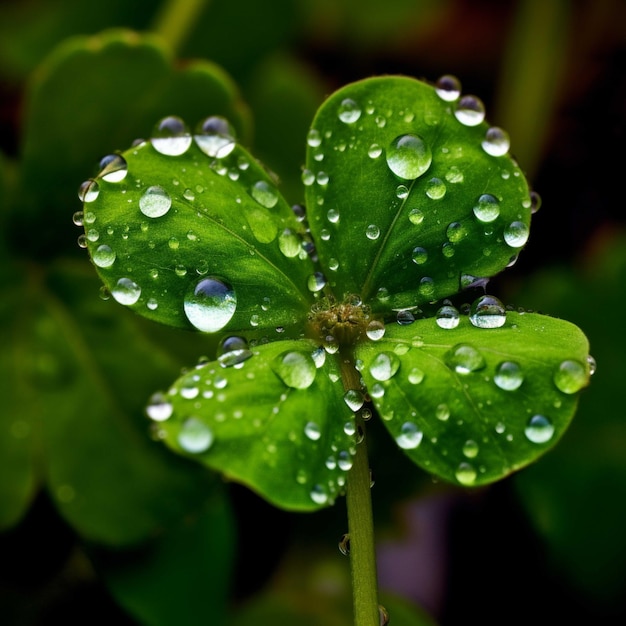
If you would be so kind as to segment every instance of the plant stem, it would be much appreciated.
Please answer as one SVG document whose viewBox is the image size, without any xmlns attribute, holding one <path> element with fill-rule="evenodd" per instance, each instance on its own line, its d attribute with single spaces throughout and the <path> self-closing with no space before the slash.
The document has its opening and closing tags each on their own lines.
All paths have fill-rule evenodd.
<svg viewBox="0 0 626 626">
<path fill-rule="evenodd" d="M 195 23 L 197 17 L 208 4 L 209 0 L 167 0 L 162 4 L 160 9 L 155 16 L 153 21 L 152 32 L 162 37 L 169 45 L 174 53 L 179 52 L 182 44 L 188 36 Z"/>
<path fill-rule="evenodd" d="M 355 626 L 379 626 L 379 611 L 373 518 L 371 498 L 371 481 L 366 442 L 365 437 L 357 446 L 353 465 L 347 477 L 346 497 L 349 535 L 350 541 L 350 560 Z M 342 364 L 343 381 L 346 389 L 358 389 L 360 385 L 358 375 L 351 362 Z M 364 426 L 359 417 L 356 424 L 360 430 Z"/>
</svg>

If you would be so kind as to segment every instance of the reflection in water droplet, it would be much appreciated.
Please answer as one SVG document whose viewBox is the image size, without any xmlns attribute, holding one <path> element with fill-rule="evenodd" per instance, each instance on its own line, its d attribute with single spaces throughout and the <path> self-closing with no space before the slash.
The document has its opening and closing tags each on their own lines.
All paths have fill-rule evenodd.
<svg viewBox="0 0 626 626">
<path fill-rule="evenodd" d="M 384 381 L 388 380 L 394 376 L 400 367 L 400 361 L 397 355 L 392 352 L 380 352 L 374 359 L 370 365 L 369 371 L 373 378 L 379 381 Z"/>
<path fill-rule="evenodd" d="M 252 186 L 251 193 L 252 197 L 260 204 L 266 208 L 272 208 L 278 203 L 278 195 L 275 189 L 270 184 L 265 181 L 258 181 Z"/>
<path fill-rule="evenodd" d="M 477 473 L 473 466 L 468 463 L 462 462 L 458 467 L 455 473 L 456 478 L 460 484 L 468 486 L 474 484 L 477 476 Z"/>
<path fill-rule="evenodd" d="M 117 282 L 111 293 L 116 301 L 123 305 L 133 305 L 139 300 L 141 293 L 141 289 L 138 284 L 128 278 L 120 278 Z"/>
<path fill-rule="evenodd" d="M 462 223 L 458 222 L 451 222 L 448 226 L 446 230 L 446 235 L 450 243 L 457 243 L 463 240 L 467 236 L 468 232 L 466 228 Z"/>
<path fill-rule="evenodd" d="M 412 260 L 415 264 L 419 265 L 423 264 L 427 261 L 428 257 L 428 253 L 426 249 L 418 246 L 413 249 L 412 254 Z"/>
<path fill-rule="evenodd" d="M 418 225 L 422 223 L 424 218 L 424 215 L 422 211 L 416 208 L 410 211 L 408 217 L 410 222 L 415 225 Z"/>
<path fill-rule="evenodd" d="M 233 151 L 236 145 L 235 132 L 228 120 L 220 116 L 210 116 L 203 120 L 198 126 L 193 138 L 200 150 L 211 157 L 215 157 L 219 159 L 226 157 Z"/>
<path fill-rule="evenodd" d="M 439 308 L 436 315 L 436 322 L 439 327 L 443 329 L 451 329 L 455 328 L 459 325 L 460 317 L 459 311 L 454 306 L 447 304 Z"/>
<path fill-rule="evenodd" d="M 374 224 L 370 224 L 366 229 L 366 235 L 368 239 L 373 240 L 377 240 L 380 235 L 380 230 L 378 226 Z"/>
<path fill-rule="evenodd" d="M 378 341 L 384 336 L 385 332 L 385 327 L 384 323 L 378 320 L 372 320 L 367 326 L 366 330 L 366 334 L 368 338 L 374 341 Z"/>
<path fill-rule="evenodd" d="M 515 362 L 510 361 L 506 361 L 498 364 L 494 378 L 494 383 L 501 389 L 508 391 L 513 391 L 519 388 L 523 382 L 524 376 L 520 365 Z"/>
<path fill-rule="evenodd" d="M 351 410 L 355 412 L 362 408 L 364 404 L 365 400 L 363 394 L 360 390 L 354 389 L 348 389 L 344 394 L 344 400 L 346 404 Z"/>
<path fill-rule="evenodd" d="M 244 338 L 235 336 L 230 336 L 222 340 L 219 345 L 217 351 L 217 360 L 222 367 L 231 367 L 239 364 L 250 358 L 253 354 Z"/>
<path fill-rule="evenodd" d="M 460 96 L 461 90 L 461 83 L 455 76 L 449 75 L 443 75 L 436 81 L 435 88 L 437 95 L 443 100 L 450 102 L 455 100 Z"/>
<path fill-rule="evenodd" d="M 102 244 L 93 253 L 92 257 L 95 265 L 101 268 L 107 268 L 112 266 L 116 259 L 116 253 L 107 245 Z"/>
<path fill-rule="evenodd" d="M 510 246 L 514 248 L 518 248 L 525 245 L 529 236 L 529 228 L 522 221 L 514 221 L 504 229 L 504 241 Z"/>
<path fill-rule="evenodd" d="M 99 177 L 108 182 L 116 183 L 121 181 L 126 177 L 128 170 L 127 162 L 120 154 L 112 154 L 102 158 L 99 164 L 100 170 Z"/>
<path fill-rule="evenodd" d="M 471 305 L 469 319 L 473 326 L 480 328 L 490 328 L 490 329 L 502 327 L 506 321 L 506 311 L 502 303 L 498 299 L 493 296 L 487 295 L 483 295 L 475 300 Z"/>
<path fill-rule="evenodd" d="M 485 107 L 481 100 L 475 96 L 469 95 L 462 97 L 458 102 L 455 112 L 455 116 L 460 123 L 466 126 L 475 126 L 481 123 L 485 117 Z"/>
<path fill-rule="evenodd" d="M 142 213 L 148 217 L 153 218 L 157 218 L 163 216 L 171 209 L 172 201 L 168 193 L 161 186 L 150 186 L 143 194 L 139 200 L 139 207 Z"/>
<path fill-rule="evenodd" d="M 347 124 L 353 124 L 360 118 L 361 114 L 361 109 L 359 105 L 353 100 L 347 98 L 342 101 L 339 108 L 338 115 L 339 119 L 343 122 Z"/>
<path fill-rule="evenodd" d="M 78 196 L 81 202 L 88 203 L 92 202 L 96 200 L 99 194 L 99 187 L 97 182 L 93 180 L 87 180 L 82 183 L 79 188 L 78 192 Z"/>
<path fill-rule="evenodd" d="M 426 194 L 429 198 L 434 200 L 438 200 L 444 197 L 447 189 L 445 183 L 441 179 L 437 178 L 433 178 L 428 181 L 426 188 Z"/>
<path fill-rule="evenodd" d="M 160 120 L 157 124 L 154 130 L 150 141 L 155 150 L 163 155 L 172 156 L 177 156 L 181 155 L 187 151 L 191 144 L 192 140 L 191 136 L 183 120 L 176 116 L 169 116 Z"/>
<path fill-rule="evenodd" d="M 327 283 L 325 276 L 320 272 L 316 272 L 309 276 L 307 280 L 307 286 L 310 291 L 314 293 L 321 291 Z"/>
<path fill-rule="evenodd" d="M 412 422 L 404 422 L 400 429 L 400 434 L 395 438 L 396 442 L 400 448 L 409 450 L 410 449 L 414 449 L 418 447 L 422 441 L 423 435 L 422 431 Z"/>
<path fill-rule="evenodd" d="M 435 284 L 433 278 L 427 276 L 422 278 L 421 277 L 418 287 L 418 291 L 420 295 L 430 298 L 434 296 L 435 290 Z"/>
<path fill-rule="evenodd" d="M 474 214 L 478 220 L 484 223 L 490 223 L 497 219 L 500 214 L 500 206 L 498 200 L 493 196 L 489 194 L 482 194 L 473 208 Z"/>
<path fill-rule="evenodd" d="M 285 385 L 291 388 L 298 389 L 305 389 L 311 386 L 317 374 L 317 368 L 312 356 L 308 353 L 300 351 L 289 351 L 280 355 L 273 361 L 272 366 L 275 372 Z"/>
<path fill-rule="evenodd" d="M 491 127 L 486 132 L 484 140 L 482 142 L 482 147 L 486 153 L 492 156 L 502 156 L 506 154 L 510 147 L 510 142 L 508 134 L 503 129 L 496 127 Z"/>
<path fill-rule="evenodd" d="M 182 425 L 178 435 L 178 442 L 183 450 L 187 452 L 197 454 L 207 451 L 211 446 L 214 440 L 214 436 L 212 430 L 197 417 L 189 417 Z"/>
<path fill-rule="evenodd" d="M 190 323 L 199 330 L 205 332 L 216 332 L 224 328 L 234 315 L 236 309 L 237 299 L 235 292 L 229 284 L 217 277 L 206 277 L 194 285 L 186 295 L 184 301 L 184 311 Z"/>
<path fill-rule="evenodd" d="M 553 437 L 555 430 L 553 425 L 549 419 L 542 415 L 534 415 L 529 421 L 524 431 L 527 438 L 533 443 L 546 443 Z"/>
<path fill-rule="evenodd" d="M 432 155 L 431 150 L 427 143 L 419 136 L 411 134 L 406 134 L 397 137 L 393 140 L 387 150 L 386 155 L 387 164 L 392 172 L 397 176 L 405 180 L 413 180 L 424 174 L 430 167 L 432 160 Z"/>
<path fill-rule="evenodd" d="M 446 364 L 457 373 L 464 375 L 476 372 L 483 369 L 486 365 L 485 359 L 477 349 L 468 344 L 458 344 L 446 352 L 445 359 Z"/>
<path fill-rule="evenodd" d="M 587 374 L 585 366 L 580 361 L 574 360 L 564 360 L 556 369 L 553 376 L 554 383 L 561 392 L 568 394 L 573 394 L 581 390 L 587 383 Z"/>
</svg>

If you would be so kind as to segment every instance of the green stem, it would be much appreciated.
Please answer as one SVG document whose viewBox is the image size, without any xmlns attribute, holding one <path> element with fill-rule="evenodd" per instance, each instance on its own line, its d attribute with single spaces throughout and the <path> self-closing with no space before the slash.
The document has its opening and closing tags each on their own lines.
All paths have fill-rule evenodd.
<svg viewBox="0 0 626 626">
<path fill-rule="evenodd" d="M 373 517 L 371 498 L 371 481 L 366 442 L 364 437 L 362 442 L 358 444 L 353 465 L 347 477 L 346 497 L 349 535 L 350 539 L 350 559 L 355 626 L 379 626 L 379 612 Z M 358 389 L 360 385 L 357 372 L 351 363 L 346 363 L 343 369 L 343 381 L 346 389 Z M 357 419 L 357 427 L 363 429 L 362 420 Z"/>
<path fill-rule="evenodd" d="M 152 31 L 164 39 L 175 53 L 179 51 L 183 43 L 187 38 L 195 23 L 199 14 L 203 11 L 210 0 L 167 0 L 162 4 L 153 21 Z"/>
</svg>

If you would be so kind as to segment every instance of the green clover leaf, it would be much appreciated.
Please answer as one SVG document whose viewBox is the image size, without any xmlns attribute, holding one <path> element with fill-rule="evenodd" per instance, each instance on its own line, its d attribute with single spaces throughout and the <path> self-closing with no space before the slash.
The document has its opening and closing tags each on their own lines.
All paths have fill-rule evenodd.
<svg viewBox="0 0 626 626">
<path fill-rule="evenodd" d="M 487 124 L 480 99 L 462 95 L 457 79 L 445 75 L 434 85 L 403 76 L 369 78 L 347 86 L 330 96 L 318 110 L 307 138 L 306 162 L 302 172 L 307 208 L 287 205 L 274 179 L 237 141 L 226 119 L 216 116 L 194 121 L 194 131 L 176 116 L 162 119 L 157 136 L 102 160 L 100 173 L 80 186 L 85 232 L 81 239 L 112 298 L 150 319 L 203 333 L 213 353 L 151 399 L 147 412 L 159 437 L 172 449 L 249 486 L 275 505 L 292 510 L 312 510 L 332 504 L 342 492 L 369 419 L 376 412 L 401 450 L 426 471 L 454 484 L 471 487 L 493 482 L 533 461 L 557 442 L 574 414 L 579 391 L 587 385 L 592 370 L 587 339 L 575 325 L 549 316 L 508 311 L 496 297 L 485 294 L 457 309 L 449 299 L 469 286 L 480 285 L 515 261 L 528 238 L 532 211 L 538 199 L 529 189 L 522 171 L 510 156 L 507 133 Z"/>
</svg>

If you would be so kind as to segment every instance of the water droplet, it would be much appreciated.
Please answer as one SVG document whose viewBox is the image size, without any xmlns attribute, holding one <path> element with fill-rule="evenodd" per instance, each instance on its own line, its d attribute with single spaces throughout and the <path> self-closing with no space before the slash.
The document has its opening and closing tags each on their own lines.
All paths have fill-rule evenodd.
<svg viewBox="0 0 626 626">
<path fill-rule="evenodd" d="M 173 414 L 173 406 L 162 393 L 158 392 L 151 396 L 148 406 L 146 408 L 146 413 L 149 418 L 155 421 L 161 422 L 166 420 Z"/>
<path fill-rule="evenodd" d="M 374 341 L 378 341 L 384 336 L 385 332 L 385 327 L 384 323 L 378 320 L 373 320 L 368 323 L 366 330 L 366 334 L 368 338 Z"/>
<path fill-rule="evenodd" d="M 467 440 L 463 446 L 462 451 L 463 455 L 467 458 L 475 458 L 479 451 L 479 447 L 476 441 L 469 439 L 471 440 Z"/>
<path fill-rule="evenodd" d="M 378 226 L 374 224 L 370 224 L 366 229 L 366 235 L 368 239 L 373 240 L 377 240 L 380 235 L 380 230 Z"/>
<path fill-rule="evenodd" d="M 508 391 L 513 391 L 519 388 L 523 382 L 524 376 L 520 365 L 514 362 L 506 361 L 498 365 L 494 378 L 494 383 L 501 389 Z"/>
<path fill-rule="evenodd" d="M 483 295 L 475 300 L 471 305 L 469 319 L 473 326 L 480 328 L 498 328 L 503 326 L 506 321 L 506 311 L 504 306 L 498 299 L 493 296 L 487 295 Z"/>
<path fill-rule="evenodd" d="M 477 473 L 473 466 L 468 463 L 462 462 L 458 467 L 455 473 L 456 478 L 460 484 L 468 486 L 474 484 L 477 476 Z"/>
<path fill-rule="evenodd" d="M 305 436 L 312 441 L 316 441 L 320 439 L 321 435 L 321 430 L 318 424 L 314 422 L 306 422 L 304 429 Z"/>
<path fill-rule="evenodd" d="M 184 299 L 184 311 L 190 323 L 199 330 L 205 332 L 216 332 L 224 328 L 234 315 L 236 308 L 237 300 L 235 292 L 229 284 L 217 277 L 207 277 L 202 279 L 189 290 Z"/>
<path fill-rule="evenodd" d="M 492 222 L 498 218 L 500 214 L 500 206 L 498 200 L 493 196 L 489 194 L 482 194 L 473 208 L 474 214 L 478 220 L 484 223 L 488 223 Z"/>
<path fill-rule="evenodd" d="M 302 170 L 301 180 L 305 186 L 309 186 L 313 185 L 315 181 L 315 177 L 314 173 L 307 169 Z"/>
<path fill-rule="evenodd" d="M 403 449 L 414 449 L 418 447 L 422 441 L 423 435 L 422 431 L 412 422 L 404 422 L 400 429 L 400 433 L 395 439 L 398 446 Z"/>
<path fill-rule="evenodd" d="M 529 236 L 529 228 L 522 221 L 514 221 L 504 229 L 504 241 L 510 246 L 514 248 L 518 248 L 525 245 Z"/>
<path fill-rule="evenodd" d="M 220 159 L 229 155 L 236 148 L 235 132 L 228 120 L 220 116 L 210 116 L 203 120 L 198 126 L 193 138 L 196 144 L 202 152 L 209 156 Z M 240 169 L 246 169 L 247 166 L 242 168 L 240 163 Z"/>
<path fill-rule="evenodd" d="M 486 153 L 492 156 L 503 156 L 509 151 L 510 145 L 509 135 L 502 129 L 498 127 L 491 127 L 486 132 L 485 137 L 482 142 L 482 147 Z"/>
<path fill-rule="evenodd" d="M 380 157 L 382 153 L 382 147 L 378 144 L 376 143 L 372 143 L 368 150 L 368 156 L 373 159 Z"/>
<path fill-rule="evenodd" d="M 462 97 L 458 102 L 454 115 L 460 123 L 466 126 L 475 126 L 481 123 L 485 117 L 485 108 L 483 102 L 477 97 L 472 95 L 468 95 Z"/>
<path fill-rule="evenodd" d="M 319 484 L 315 484 L 310 493 L 310 496 L 313 502 L 317 504 L 322 505 L 327 503 L 329 499 L 328 494 L 323 486 Z"/>
<path fill-rule="evenodd" d="M 435 408 L 435 416 L 438 420 L 446 422 L 450 417 L 450 410 L 447 404 L 441 403 Z"/>
<path fill-rule="evenodd" d="M 530 203 L 531 213 L 534 214 L 538 211 L 541 206 L 542 202 L 540 195 L 534 191 L 530 191 Z"/>
<path fill-rule="evenodd" d="M 360 390 L 355 389 L 351 389 L 346 391 L 343 397 L 346 404 L 351 410 L 355 412 L 361 409 L 365 401 L 363 394 Z"/>
<path fill-rule="evenodd" d="M 445 358 L 446 364 L 457 373 L 464 375 L 476 372 L 484 368 L 486 365 L 485 359 L 477 349 L 468 344 L 457 344 L 446 353 Z"/>
<path fill-rule="evenodd" d="M 272 366 L 275 372 L 285 385 L 291 388 L 298 389 L 305 389 L 311 386 L 317 374 L 317 368 L 315 362 L 310 354 L 300 351 L 289 351 L 280 355 L 273 361 Z"/>
<path fill-rule="evenodd" d="M 316 129 L 310 129 L 307 135 L 307 142 L 308 146 L 313 147 L 319 147 L 322 142 L 322 137 L 320 132 Z"/>
<path fill-rule="evenodd" d="M 397 355 L 392 352 L 381 352 L 375 357 L 370 366 L 369 371 L 373 378 L 379 381 L 385 381 L 391 379 L 397 372 L 400 366 L 400 361 Z"/>
<path fill-rule="evenodd" d="M 278 241 L 279 248 L 283 255 L 288 258 L 293 258 L 299 255 L 301 251 L 301 241 L 299 237 L 289 229 L 285 229 L 279 236 Z"/>
<path fill-rule="evenodd" d="M 462 223 L 458 222 L 453 222 L 448 225 L 446 231 L 446 235 L 450 243 L 457 243 L 463 240 L 467 236 L 468 232 L 466 228 Z"/>
<path fill-rule="evenodd" d="M 338 112 L 338 116 L 341 121 L 347 124 L 353 124 L 361 117 L 361 108 L 354 100 L 346 98 L 340 104 Z"/>
<path fill-rule="evenodd" d="M 98 183 L 94 180 L 85 180 L 80 186 L 78 192 L 78 196 L 81 202 L 88 203 L 92 202 L 96 200 L 99 194 L 99 187 Z"/>
<path fill-rule="evenodd" d="M 451 329 L 455 328 L 459 325 L 460 317 L 459 311 L 453 306 L 449 304 L 445 304 L 438 309 L 436 316 L 436 322 L 439 327 L 443 329 Z"/>
<path fill-rule="evenodd" d="M 230 336 L 222 340 L 219 345 L 217 351 L 217 360 L 222 367 L 230 367 L 242 363 L 253 355 L 253 354 L 244 338 L 235 336 Z"/>
<path fill-rule="evenodd" d="M 580 361 L 574 360 L 564 360 L 556 369 L 553 376 L 554 383 L 561 392 L 568 394 L 573 394 L 581 390 L 587 383 L 587 374 L 585 366 Z"/>
<path fill-rule="evenodd" d="M 320 272 L 316 272 L 309 276 L 307 280 L 307 286 L 310 291 L 314 293 L 321 291 L 327 283 L 325 276 Z"/>
<path fill-rule="evenodd" d="M 412 254 L 412 259 L 415 264 L 419 265 L 423 264 L 427 261 L 428 257 L 428 253 L 426 249 L 418 246 L 413 249 Z"/>
<path fill-rule="evenodd" d="M 405 180 L 413 180 L 424 174 L 430 167 L 432 160 L 432 155 L 431 150 L 427 143 L 419 136 L 411 134 L 406 134 L 397 137 L 392 141 L 386 153 L 386 157 L 387 163 L 391 171 L 397 176 Z"/>
<path fill-rule="evenodd" d="M 414 207 L 409 213 L 408 217 L 410 222 L 415 225 L 418 225 L 422 223 L 424 218 L 424 215 L 422 211 Z"/>
<path fill-rule="evenodd" d="M 589 368 L 589 376 L 593 376 L 595 373 L 597 368 L 597 364 L 595 359 L 592 355 L 588 355 L 586 358 L 587 363 Z"/>
<path fill-rule="evenodd" d="M 425 374 L 421 369 L 417 367 L 413 367 L 408 374 L 408 379 L 409 383 L 414 384 L 420 384 L 424 380 Z"/>
<path fill-rule="evenodd" d="M 349 534 L 344 534 L 341 538 L 338 545 L 340 551 L 344 556 L 348 556 L 350 552 L 350 538 Z"/>
<path fill-rule="evenodd" d="M 116 183 L 121 181 L 126 177 L 128 170 L 127 162 L 120 154 L 112 154 L 102 158 L 99 165 L 100 168 L 99 177 L 108 182 Z"/>
<path fill-rule="evenodd" d="M 161 154 L 169 156 L 178 156 L 183 154 L 187 151 L 191 144 L 192 138 L 183 120 L 176 116 L 169 116 L 160 120 L 157 124 L 154 130 L 150 141 L 155 150 Z"/>
<path fill-rule="evenodd" d="M 128 278 L 120 278 L 111 292 L 115 300 L 122 305 L 133 305 L 138 301 L 141 294 L 141 289 L 138 284 Z"/>
<path fill-rule="evenodd" d="M 533 443 L 546 443 L 553 437 L 555 429 L 551 421 L 546 417 L 542 415 L 534 415 L 528 422 L 524 432 L 529 441 Z"/>
<path fill-rule="evenodd" d="M 415 320 L 414 314 L 409 310 L 399 310 L 396 315 L 396 322 L 400 325 L 404 326 L 412 324 Z"/>
<path fill-rule="evenodd" d="M 189 417 L 182 425 L 178 435 L 178 442 L 183 450 L 187 452 L 197 454 L 207 451 L 211 446 L 214 440 L 214 436 L 212 430 L 197 417 Z"/>
<path fill-rule="evenodd" d="M 421 278 L 419 282 L 418 289 L 419 294 L 425 297 L 431 298 L 434 294 L 435 290 L 435 286 L 433 278 L 426 276 Z"/>
<path fill-rule="evenodd" d="M 142 213 L 148 217 L 153 218 L 163 217 L 170 209 L 172 204 L 171 196 L 160 186 L 150 186 L 143 194 L 139 200 L 139 207 Z"/>
<path fill-rule="evenodd" d="M 95 265 L 101 268 L 106 268 L 112 266 L 116 259 L 116 253 L 107 245 L 102 244 L 94 252 L 92 256 Z"/>
<path fill-rule="evenodd" d="M 430 199 L 437 200 L 441 199 L 445 196 L 447 189 L 445 183 L 441 179 L 437 178 L 433 178 L 428 181 L 426 188 L 426 194 Z"/>
<path fill-rule="evenodd" d="M 379 608 L 379 626 L 386 626 L 390 623 L 390 618 L 389 614 L 387 610 L 383 605 L 379 605 L 378 610 Z"/>
<path fill-rule="evenodd" d="M 455 76 L 449 75 L 443 75 L 436 81 L 435 88 L 437 94 L 442 100 L 450 102 L 459 98 L 461 91 L 461 83 Z"/>
<path fill-rule="evenodd" d="M 278 203 L 278 195 L 275 189 L 270 184 L 265 181 L 258 181 L 252 186 L 251 193 L 252 197 L 260 204 L 266 208 L 272 208 Z"/>
</svg>

